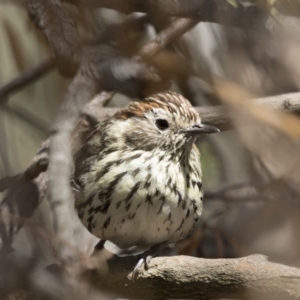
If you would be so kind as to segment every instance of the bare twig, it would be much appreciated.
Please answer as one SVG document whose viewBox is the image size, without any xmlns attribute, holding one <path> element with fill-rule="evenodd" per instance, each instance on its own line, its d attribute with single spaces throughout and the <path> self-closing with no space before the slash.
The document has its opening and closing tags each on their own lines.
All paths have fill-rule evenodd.
<svg viewBox="0 0 300 300">
<path fill-rule="evenodd" d="M 0 179 L 0 192 L 2 192 L 9 188 L 15 187 L 20 183 L 30 182 L 32 180 L 38 177 L 41 173 L 46 171 L 48 166 L 48 154 L 49 140 L 45 140 L 42 144 L 39 150 L 28 166 L 23 173 L 17 174 L 17 175 Z"/>
<path fill-rule="evenodd" d="M 160 51 L 173 42 L 181 36 L 186 32 L 193 28 L 198 22 L 197 20 L 187 19 L 183 18 L 179 18 L 173 22 L 170 26 L 160 32 L 158 36 L 151 41 L 146 44 L 139 52 L 139 56 L 147 60 L 148 59 L 156 55 Z"/>
<path fill-rule="evenodd" d="M 4 111 L 7 114 L 9 114 L 17 118 L 23 122 L 29 125 L 35 129 L 40 133 L 42 137 L 44 137 L 48 134 L 49 126 L 48 122 L 43 119 L 43 118 L 32 112 L 27 109 L 27 108 L 17 104 L 9 105 L 4 104 L 0 109 Z"/>
<path fill-rule="evenodd" d="M 55 65 L 54 59 L 49 59 L 37 66 L 23 73 L 18 77 L 12 81 L 0 88 L 0 104 L 1 104 L 7 101 L 7 97 L 8 97 L 10 93 L 14 92 L 22 88 L 28 84 L 34 81 L 44 74 L 49 71 L 56 66 Z"/>
</svg>

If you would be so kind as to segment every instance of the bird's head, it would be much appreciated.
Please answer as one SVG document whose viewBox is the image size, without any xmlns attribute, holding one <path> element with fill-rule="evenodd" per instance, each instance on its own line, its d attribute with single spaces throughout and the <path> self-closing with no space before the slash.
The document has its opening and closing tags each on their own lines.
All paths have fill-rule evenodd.
<svg viewBox="0 0 300 300">
<path fill-rule="evenodd" d="M 177 93 L 168 91 L 163 93 L 154 94 L 142 100 L 132 101 L 129 105 L 114 116 L 115 121 L 110 128 L 112 136 L 118 135 L 129 148 L 150 151 L 159 148 L 168 151 L 177 151 L 181 149 L 191 148 L 192 145 L 196 138 L 203 134 L 215 133 L 220 131 L 216 127 L 202 124 L 199 115 L 187 99 Z"/>
</svg>

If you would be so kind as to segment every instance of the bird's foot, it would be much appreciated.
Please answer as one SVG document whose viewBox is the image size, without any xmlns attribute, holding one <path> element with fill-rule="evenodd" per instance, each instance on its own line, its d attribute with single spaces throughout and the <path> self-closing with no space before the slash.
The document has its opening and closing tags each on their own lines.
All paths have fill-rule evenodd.
<svg viewBox="0 0 300 300">
<path fill-rule="evenodd" d="M 134 280 L 139 270 L 141 270 L 144 263 L 144 266 L 145 270 L 148 270 L 149 266 L 149 264 L 152 258 L 158 256 L 163 247 L 162 246 L 161 244 L 151 247 L 148 251 L 146 251 L 140 255 L 143 256 L 140 258 L 133 271 L 131 275 L 131 279 L 134 283 Z"/>
<path fill-rule="evenodd" d="M 94 254 L 104 249 L 104 245 L 106 241 L 107 240 L 101 240 L 95 245 L 93 254 Z"/>
</svg>

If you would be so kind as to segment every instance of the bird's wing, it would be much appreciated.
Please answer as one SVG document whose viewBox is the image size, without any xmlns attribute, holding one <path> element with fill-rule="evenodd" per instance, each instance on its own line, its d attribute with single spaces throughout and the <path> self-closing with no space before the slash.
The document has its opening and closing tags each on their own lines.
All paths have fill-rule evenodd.
<svg viewBox="0 0 300 300">
<path fill-rule="evenodd" d="M 84 182 L 82 179 L 85 174 L 89 172 L 92 166 L 97 159 L 99 154 L 105 147 L 105 130 L 106 121 L 97 125 L 91 132 L 88 136 L 83 144 L 74 157 L 75 164 L 75 168 L 73 176 L 71 180 L 71 186 L 75 193 L 75 202 L 77 203 L 85 200 L 83 199 Z"/>
</svg>

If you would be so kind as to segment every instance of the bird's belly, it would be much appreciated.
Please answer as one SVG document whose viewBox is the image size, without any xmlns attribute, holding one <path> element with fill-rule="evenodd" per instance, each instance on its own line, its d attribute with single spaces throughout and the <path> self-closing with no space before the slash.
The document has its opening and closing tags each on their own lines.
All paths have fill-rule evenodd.
<svg viewBox="0 0 300 300">
<path fill-rule="evenodd" d="M 121 248 L 126 249 L 130 247 L 135 246 L 140 249 L 147 249 L 154 245 L 161 243 L 173 243 L 184 238 L 193 227 L 199 216 L 202 210 L 201 193 L 191 193 L 191 195 L 184 189 L 177 188 L 175 194 L 169 187 L 165 186 L 163 193 L 156 191 L 152 193 L 148 190 L 140 186 L 131 198 L 127 202 L 129 190 L 127 191 L 128 184 L 125 186 L 120 185 L 116 187 L 106 212 L 94 210 L 95 213 L 89 215 L 86 210 L 82 221 L 87 228 L 95 235 L 102 239 L 109 240 Z"/>
<path fill-rule="evenodd" d="M 134 208 L 126 214 L 123 212 L 116 216 L 114 224 L 103 231 L 103 238 L 110 240 L 121 248 L 127 248 L 135 246 L 140 249 L 147 249 L 154 245 L 164 243 L 173 243 L 184 238 L 190 231 L 193 227 L 198 216 L 195 213 L 192 207 L 187 207 L 184 209 L 181 207 L 176 207 L 171 203 L 167 201 L 163 204 L 161 211 L 160 210 L 162 203 L 155 203 L 155 200 L 153 204 L 142 205 Z M 189 216 L 187 213 L 189 210 Z"/>
<path fill-rule="evenodd" d="M 154 245 L 162 243 L 173 243 L 184 238 L 192 228 L 202 211 L 202 189 L 198 186 L 192 186 L 186 182 L 185 175 L 180 173 L 178 166 L 174 165 L 173 167 L 169 168 L 169 172 L 173 172 L 173 181 L 168 177 L 168 173 L 157 170 L 151 170 L 151 174 L 156 173 L 154 177 L 149 176 L 149 169 L 145 166 L 145 171 L 140 171 L 139 173 L 127 171 L 124 175 L 115 185 L 113 189 L 110 189 L 102 184 L 104 190 L 112 190 L 109 197 L 99 200 L 99 195 L 95 194 L 90 204 L 90 208 L 86 206 L 82 211 L 81 218 L 84 225 L 95 235 L 102 239 L 109 240 L 121 248 L 125 249 L 135 246 L 140 249 L 147 249 Z M 120 174 L 120 170 L 116 171 Z"/>
</svg>

